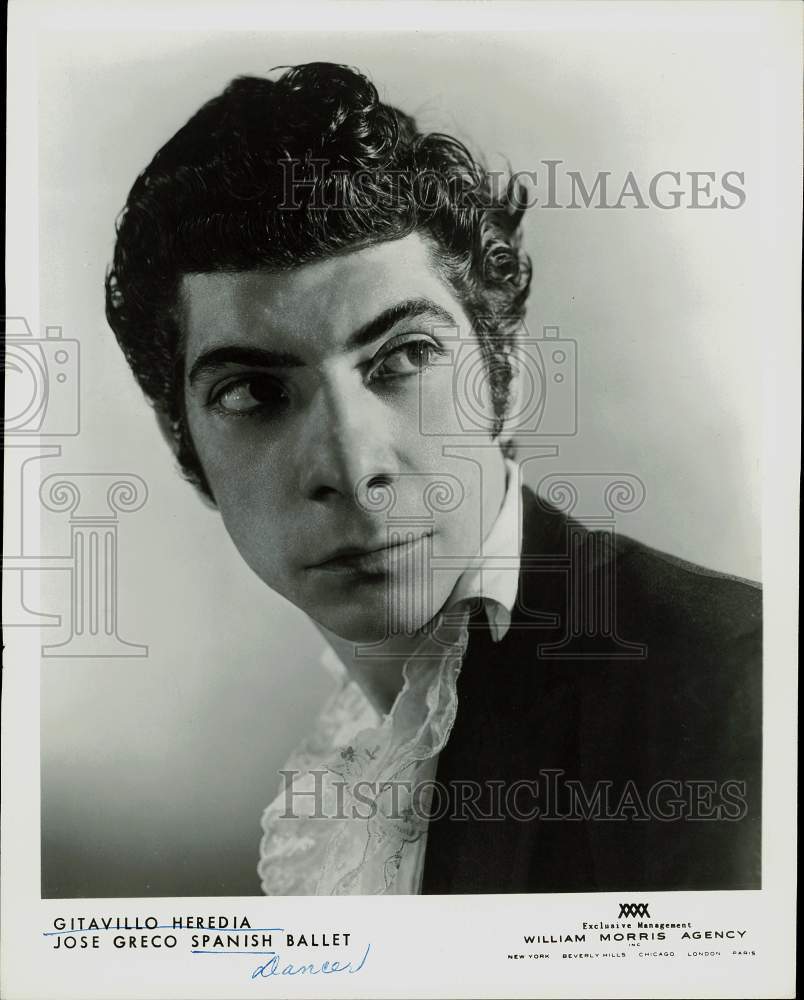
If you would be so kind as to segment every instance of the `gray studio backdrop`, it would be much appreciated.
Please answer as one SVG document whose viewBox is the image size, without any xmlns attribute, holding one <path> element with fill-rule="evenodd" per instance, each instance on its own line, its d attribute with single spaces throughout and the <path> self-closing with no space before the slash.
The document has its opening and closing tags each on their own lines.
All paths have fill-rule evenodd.
<svg viewBox="0 0 804 1000">
<path fill-rule="evenodd" d="M 751 188 L 759 126 L 751 39 L 726 37 L 719 52 L 690 35 L 441 35 L 371 36 L 201 35 L 188 33 L 55 35 L 40 65 L 40 314 L 37 326 L 57 325 L 80 344 L 80 434 L 62 440 L 62 456 L 41 461 L 41 473 L 126 473 L 142 478 L 149 493 L 143 507 L 118 516 L 118 631 L 123 640 L 148 646 L 147 657 L 45 658 L 42 675 L 43 894 L 49 896 L 255 894 L 260 811 L 275 793 L 278 770 L 332 685 L 318 661 L 322 641 L 300 613 L 267 590 L 241 562 L 215 513 L 203 507 L 179 476 L 103 319 L 103 276 L 113 245 L 113 222 L 138 171 L 181 123 L 234 75 L 265 72 L 275 65 L 317 60 L 348 62 L 369 73 L 389 100 L 416 114 L 427 127 L 454 133 L 487 154 L 490 166 L 543 171 L 549 158 L 589 178 L 609 170 L 616 192 L 629 169 L 645 185 L 659 170 L 745 172 L 746 201 L 740 209 L 532 209 L 526 224 L 526 242 L 535 264 L 529 328 L 554 325 L 578 344 L 579 434 L 562 442 L 560 457 L 529 466 L 532 485 L 549 472 L 609 472 L 637 474 L 648 490 L 644 506 L 621 521 L 619 530 L 691 560 L 752 579 L 760 577 L 760 349 L 772 343 L 773 331 L 763 329 L 761 295 L 754 285 L 761 192 Z M 65 639 L 71 598 L 65 572 L 42 574 L 42 610 L 65 616 L 62 627 L 48 630 L 48 643 Z M 49 554 L 70 551 L 70 524 L 64 512 L 42 516 L 42 545 Z"/>
</svg>

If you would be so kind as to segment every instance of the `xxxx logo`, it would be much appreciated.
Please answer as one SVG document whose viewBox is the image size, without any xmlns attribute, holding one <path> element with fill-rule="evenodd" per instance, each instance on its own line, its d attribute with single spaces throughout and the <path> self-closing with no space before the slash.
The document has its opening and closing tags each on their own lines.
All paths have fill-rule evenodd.
<svg viewBox="0 0 804 1000">
<path fill-rule="evenodd" d="M 619 917 L 649 917 L 648 907 L 648 903 L 621 903 L 620 908 Z"/>
</svg>

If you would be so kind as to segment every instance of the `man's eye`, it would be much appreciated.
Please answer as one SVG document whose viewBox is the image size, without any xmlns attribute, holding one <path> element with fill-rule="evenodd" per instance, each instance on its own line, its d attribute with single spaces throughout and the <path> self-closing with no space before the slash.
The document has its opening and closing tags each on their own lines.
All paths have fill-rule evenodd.
<svg viewBox="0 0 804 1000">
<path fill-rule="evenodd" d="M 371 379 L 383 379 L 416 374 L 425 370 L 432 365 L 436 357 L 444 352 L 432 341 L 420 339 L 407 342 L 387 352 L 371 374 Z"/>
<path fill-rule="evenodd" d="M 243 416 L 259 413 L 269 416 L 277 414 L 286 406 L 289 398 L 286 390 L 282 383 L 269 375 L 251 375 L 228 383 L 224 387 L 214 394 L 210 402 L 212 406 L 228 414 Z"/>
</svg>

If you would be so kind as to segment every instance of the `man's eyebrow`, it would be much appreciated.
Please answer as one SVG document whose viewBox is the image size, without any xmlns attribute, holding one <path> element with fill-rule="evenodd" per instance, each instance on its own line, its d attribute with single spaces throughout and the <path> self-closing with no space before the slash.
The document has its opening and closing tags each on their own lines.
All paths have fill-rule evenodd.
<svg viewBox="0 0 804 1000">
<path fill-rule="evenodd" d="M 212 375 L 229 365 L 241 365 L 247 367 L 277 368 L 282 367 L 299 367 L 303 365 L 302 360 L 293 354 L 274 351 L 262 348 L 231 344 L 218 347 L 201 353 L 192 366 L 188 374 L 188 382 L 192 385 L 204 377 Z"/>
<path fill-rule="evenodd" d="M 189 371 L 188 380 L 191 385 L 203 377 L 212 374 L 231 364 L 269 368 L 287 368 L 304 366 L 304 361 L 294 353 L 280 352 L 258 347 L 232 344 L 220 346 L 200 354 Z M 452 314 L 442 306 L 429 298 L 412 298 L 398 303 L 386 309 L 351 334 L 343 346 L 343 351 L 351 350 L 370 344 L 403 320 L 412 319 L 425 315 L 431 316 L 444 325 L 456 326 L 457 322 Z"/>
<path fill-rule="evenodd" d="M 374 341 L 402 320 L 415 318 L 425 315 L 430 315 L 437 319 L 444 325 L 457 326 L 456 320 L 448 310 L 431 299 L 425 298 L 412 298 L 398 303 L 386 309 L 377 316 L 352 333 L 345 344 L 346 349 L 352 349 L 366 345 Z"/>
</svg>

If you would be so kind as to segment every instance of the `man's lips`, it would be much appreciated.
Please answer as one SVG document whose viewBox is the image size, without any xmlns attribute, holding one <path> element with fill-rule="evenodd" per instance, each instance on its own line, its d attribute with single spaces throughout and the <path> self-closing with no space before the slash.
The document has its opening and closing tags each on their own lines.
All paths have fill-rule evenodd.
<svg viewBox="0 0 804 1000">
<path fill-rule="evenodd" d="M 396 561 L 407 557 L 420 548 L 422 542 L 433 535 L 430 530 L 412 539 L 406 538 L 389 542 L 386 538 L 380 542 L 363 546 L 341 546 L 325 559 L 307 568 L 327 572 L 367 573 L 372 574 L 387 573 Z"/>
</svg>

